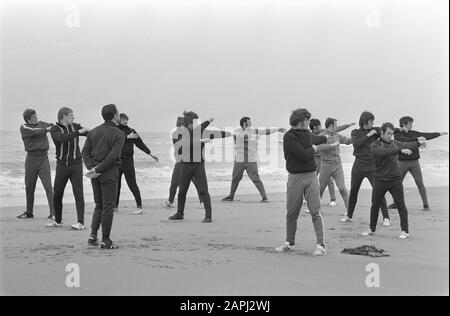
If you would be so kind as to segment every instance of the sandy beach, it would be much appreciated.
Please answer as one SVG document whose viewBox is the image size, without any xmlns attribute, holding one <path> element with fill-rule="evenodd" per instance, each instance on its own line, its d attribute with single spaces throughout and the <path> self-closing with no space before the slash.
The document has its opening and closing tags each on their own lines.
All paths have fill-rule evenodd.
<svg viewBox="0 0 450 316">
<path fill-rule="evenodd" d="M 310 216 L 303 213 L 299 221 L 296 252 L 276 255 L 272 250 L 285 240 L 285 194 L 271 194 L 271 204 L 259 204 L 257 195 L 238 196 L 239 201 L 229 204 L 221 203 L 219 197 L 213 197 L 214 223 L 200 224 L 203 214 L 195 200 L 189 201 L 184 221 L 172 223 L 166 218 L 174 212 L 160 207 L 161 200 L 146 200 L 144 204 L 146 212 L 143 216 L 132 215 L 133 201 L 122 202 L 121 212 L 115 217 L 112 238 L 122 247 L 114 252 L 88 248 L 86 243 L 89 231 L 77 232 L 68 228 L 50 229 L 44 227 L 47 208 L 43 205 L 36 209 L 36 219 L 24 221 L 15 218 L 21 209 L 17 207 L 1 208 L 1 295 L 8 295 L 259 295 L 448 295 L 449 281 L 449 203 L 448 188 L 429 188 L 433 211 L 427 214 L 419 211 L 420 199 L 416 189 L 405 189 L 410 216 L 411 238 L 407 240 L 397 240 L 399 229 L 398 215 L 392 210 L 393 227 L 380 227 L 376 237 L 365 238 L 359 235 L 368 227 L 369 198 L 370 191 L 361 191 L 359 202 L 353 223 L 345 224 L 337 222 L 344 212 L 342 202 L 335 208 L 323 207 L 328 253 L 324 258 L 311 256 L 315 243 Z M 374 245 L 387 251 L 390 257 L 375 258 L 340 254 L 344 248 L 366 245 Z M 374 262 L 380 266 L 381 283 L 379 288 L 366 288 L 366 265 Z M 80 266 L 80 288 L 68 288 L 65 284 L 67 273 L 65 269 L 70 262 Z M 66 206 L 63 217 L 65 224 L 69 226 L 75 221 L 74 205 Z M 87 207 L 86 223 L 90 223 L 93 205 L 89 203 Z"/>
</svg>

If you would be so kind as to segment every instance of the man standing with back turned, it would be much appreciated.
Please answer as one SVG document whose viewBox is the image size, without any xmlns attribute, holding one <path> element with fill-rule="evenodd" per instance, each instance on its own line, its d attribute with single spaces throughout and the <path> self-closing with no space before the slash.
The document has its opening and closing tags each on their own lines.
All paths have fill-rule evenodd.
<svg viewBox="0 0 450 316">
<path fill-rule="evenodd" d="M 92 229 L 90 237 L 88 241 L 89 245 L 95 247 L 99 245 L 97 237 L 97 233 L 101 224 L 102 228 L 102 235 L 101 249 L 118 249 L 117 245 L 111 241 L 110 236 L 113 220 L 114 210 L 116 201 L 121 153 L 125 140 L 125 134 L 116 126 L 119 122 L 119 112 L 114 104 L 104 105 L 101 113 L 105 122 L 92 130 L 88 135 L 84 146 L 82 152 L 84 162 L 89 171 L 86 176 L 90 178 L 92 183 L 95 205 L 91 228 Z"/>
</svg>

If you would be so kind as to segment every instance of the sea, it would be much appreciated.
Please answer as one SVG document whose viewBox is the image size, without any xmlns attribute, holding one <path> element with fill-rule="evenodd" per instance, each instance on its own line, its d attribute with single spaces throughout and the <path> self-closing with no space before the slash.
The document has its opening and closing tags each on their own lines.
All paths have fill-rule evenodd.
<svg viewBox="0 0 450 316">
<path fill-rule="evenodd" d="M 140 136 L 155 155 L 161 160 L 157 163 L 148 156 L 135 147 L 135 163 L 137 179 L 143 199 L 167 199 L 171 178 L 174 163 L 170 133 L 142 132 Z M 0 131 L 0 206 L 25 206 L 24 165 L 26 154 L 19 131 Z M 206 154 L 207 160 L 206 167 L 209 187 L 211 195 L 221 197 L 227 196 L 230 188 L 233 164 L 233 149 L 232 138 L 224 139 L 216 139 L 210 144 L 206 145 Z M 271 193 L 285 192 L 287 176 L 282 147 L 282 135 L 275 134 L 269 137 L 262 137 L 259 141 L 259 172 L 270 198 Z M 449 186 L 449 146 L 448 135 L 429 141 L 426 148 L 421 151 L 421 164 L 425 183 L 427 187 L 441 186 Z M 351 170 L 354 158 L 352 154 L 353 146 L 340 145 L 341 157 L 344 169 L 347 187 L 349 190 Z M 258 193 L 250 179 L 245 175 L 238 189 L 236 199 L 243 194 L 254 194 Z M 45 193 L 39 179 L 35 194 L 35 205 L 46 205 Z M 84 178 L 85 202 L 93 201 L 92 190 L 89 178 Z M 55 172 L 55 148 L 49 137 L 50 146 L 49 157 L 53 179 Z M 134 199 L 123 178 L 121 199 L 126 200 Z M 74 203 L 71 186 L 68 182 L 65 193 L 64 203 Z M 405 187 L 416 187 L 412 178 L 409 174 L 404 181 Z M 196 193 L 193 184 L 189 191 L 188 197 L 195 197 Z M 370 184 L 365 180 L 361 188 L 370 188 Z M 84 145 L 84 138 L 80 137 L 80 145 Z"/>
</svg>

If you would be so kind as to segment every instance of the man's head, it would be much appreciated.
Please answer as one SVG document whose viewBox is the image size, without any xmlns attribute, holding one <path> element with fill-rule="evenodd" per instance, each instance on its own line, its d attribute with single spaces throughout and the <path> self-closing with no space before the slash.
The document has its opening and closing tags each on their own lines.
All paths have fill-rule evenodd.
<svg viewBox="0 0 450 316">
<path fill-rule="evenodd" d="M 290 125 L 294 128 L 303 129 L 307 129 L 310 121 L 311 115 L 311 113 L 306 109 L 300 108 L 293 111 L 290 117 Z"/>
<path fill-rule="evenodd" d="M 325 123 L 325 128 L 328 129 L 332 129 L 332 130 L 336 128 L 337 126 L 337 119 L 331 118 L 327 118 L 326 122 Z"/>
<path fill-rule="evenodd" d="M 414 120 L 412 117 L 408 116 L 403 116 L 405 117 L 400 118 L 399 122 L 400 126 L 400 128 L 406 128 L 409 132 L 412 129 Z"/>
<path fill-rule="evenodd" d="M 311 119 L 310 122 L 309 127 L 312 132 L 319 132 L 321 129 L 321 124 L 320 120 L 316 119 Z"/>
<path fill-rule="evenodd" d="M 374 115 L 371 112 L 365 111 L 361 114 L 359 121 L 359 124 L 360 128 L 365 129 L 372 129 L 374 124 L 374 119 L 375 119 Z"/>
<path fill-rule="evenodd" d="M 62 107 L 58 112 L 57 119 L 61 124 L 70 125 L 72 124 L 75 118 L 73 112 L 73 110 L 67 107 Z"/>
<path fill-rule="evenodd" d="M 27 109 L 23 112 L 23 116 L 24 120 L 26 123 L 34 125 L 38 123 L 38 120 L 37 115 L 35 110 L 31 109 Z"/>
<path fill-rule="evenodd" d="M 111 121 L 116 124 L 119 124 L 120 121 L 119 112 L 115 104 L 108 104 L 103 107 L 101 112 L 102 116 L 105 121 Z"/>
<path fill-rule="evenodd" d="M 393 124 L 389 122 L 385 122 L 381 127 L 381 137 L 384 141 L 389 142 L 391 142 L 394 135 L 394 132 L 395 128 Z"/>
<path fill-rule="evenodd" d="M 124 126 L 127 126 L 129 119 L 129 117 L 124 113 L 120 113 L 120 124 Z"/>
<path fill-rule="evenodd" d="M 246 128 L 250 128 L 252 125 L 250 117 L 244 117 L 242 118 L 241 118 L 240 122 L 240 126 L 245 129 Z"/>
<path fill-rule="evenodd" d="M 198 121 L 199 117 L 198 116 L 195 112 L 189 111 L 190 112 L 186 111 L 183 113 L 184 119 L 184 126 L 189 128 L 191 129 L 195 128 L 199 125 Z"/>
<path fill-rule="evenodd" d="M 184 126 L 184 118 L 183 116 L 179 116 L 177 119 L 176 123 L 176 127 L 180 127 Z"/>
</svg>

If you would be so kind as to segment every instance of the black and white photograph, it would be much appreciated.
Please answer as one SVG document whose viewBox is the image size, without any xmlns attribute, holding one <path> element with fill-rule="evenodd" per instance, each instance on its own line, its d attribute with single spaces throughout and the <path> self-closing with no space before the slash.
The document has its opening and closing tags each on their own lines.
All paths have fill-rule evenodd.
<svg viewBox="0 0 450 316">
<path fill-rule="evenodd" d="M 0 2 L 0 296 L 148 296 L 167 303 L 166 313 L 225 314 L 229 312 L 278 314 L 294 296 L 449 296 L 449 2 L 445 0 L 6 0 Z"/>
</svg>

